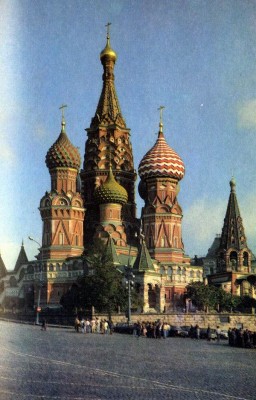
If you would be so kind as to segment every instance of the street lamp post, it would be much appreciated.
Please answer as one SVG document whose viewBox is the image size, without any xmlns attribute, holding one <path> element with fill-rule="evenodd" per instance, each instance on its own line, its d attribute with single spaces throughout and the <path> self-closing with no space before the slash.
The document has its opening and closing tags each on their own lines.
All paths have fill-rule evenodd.
<svg viewBox="0 0 256 400">
<path fill-rule="evenodd" d="M 135 277 L 135 276 L 132 271 L 132 269 L 130 263 L 130 258 L 131 246 L 130 244 L 128 259 L 128 264 L 125 269 L 125 273 L 126 283 L 128 287 L 128 324 L 130 324 L 131 320 L 131 288 L 133 285 L 133 280 Z"/>
<path fill-rule="evenodd" d="M 36 315 L 36 325 L 39 325 L 39 318 L 40 310 L 39 312 L 40 306 L 41 296 L 42 278 L 43 259 L 43 250 L 41 244 L 31 237 L 29 235 L 28 239 L 34 242 L 39 245 L 39 249 L 37 250 L 41 250 L 41 254 L 40 271 L 39 285 L 38 292 L 37 304 Z"/>
<path fill-rule="evenodd" d="M 129 266 L 127 266 L 125 270 L 125 275 L 126 281 L 128 288 L 128 324 L 130 324 L 131 320 L 131 288 L 134 282 L 133 281 L 133 280 L 135 276 L 132 272 L 132 268 Z"/>
</svg>

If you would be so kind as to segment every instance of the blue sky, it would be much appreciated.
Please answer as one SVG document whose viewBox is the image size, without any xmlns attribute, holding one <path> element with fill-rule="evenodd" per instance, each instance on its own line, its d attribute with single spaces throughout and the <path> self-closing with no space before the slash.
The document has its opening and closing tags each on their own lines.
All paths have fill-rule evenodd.
<svg viewBox="0 0 256 400">
<path fill-rule="evenodd" d="M 42 226 L 38 207 L 41 198 L 50 187 L 50 176 L 45 164 L 45 156 L 49 148 L 59 135 L 61 116 L 59 108 L 62 103 L 67 104 L 66 117 L 68 137 L 78 147 L 83 158 L 86 135 L 84 129 L 88 127 L 96 109 L 102 86 L 102 67 L 98 57 L 106 42 L 106 23 L 111 22 L 111 44 L 118 56 L 115 69 L 115 84 L 123 114 L 130 129 L 136 170 L 142 157 L 155 142 L 159 121 L 158 106 L 164 105 L 164 131 L 167 143 L 184 159 L 186 174 L 180 185 L 179 201 L 183 209 L 183 237 L 186 253 L 191 256 L 206 254 L 216 234 L 221 232 L 230 190 L 229 181 L 234 174 L 237 184 L 237 195 L 250 248 L 256 253 L 256 184 L 255 154 L 256 149 L 256 0 L 190 0 L 137 0 L 87 1 L 47 0 L 29 1 L 1 0 L 0 5 L 0 119 L 1 127 L 0 142 L 1 156 L 0 251 L 7 268 L 13 269 L 23 239 L 28 256 L 31 260 L 37 252 L 36 245 L 27 239 L 29 234 L 41 243 Z M 143 203 L 137 194 L 138 216 Z"/>
</svg>

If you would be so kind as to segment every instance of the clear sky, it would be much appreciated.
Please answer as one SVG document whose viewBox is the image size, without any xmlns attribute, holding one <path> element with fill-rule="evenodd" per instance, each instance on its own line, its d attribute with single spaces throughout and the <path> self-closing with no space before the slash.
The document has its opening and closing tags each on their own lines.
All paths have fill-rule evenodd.
<svg viewBox="0 0 256 400">
<path fill-rule="evenodd" d="M 79 147 L 83 159 L 87 128 L 95 112 L 102 86 L 102 67 L 98 57 L 106 42 L 106 23 L 111 22 L 111 45 L 118 55 L 115 70 L 115 84 L 122 112 L 131 133 L 136 170 L 143 156 L 156 141 L 159 121 L 158 106 L 165 105 L 163 117 L 165 137 L 168 143 L 183 159 L 187 172 L 180 185 L 179 201 L 183 210 L 183 239 L 187 255 L 205 255 L 216 234 L 221 232 L 230 190 L 229 181 L 234 174 L 237 185 L 237 195 L 249 246 L 256 253 L 256 56 L 256 0 L 38 0 L 0 0 L 0 163 L 1 200 L 0 205 L 0 251 L 7 268 L 13 270 L 23 239 L 28 258 L 33 259 L 38 247 L 27 239 L 29 234 L 41 243 L 42 224 L 38 208 L 41 197 L 50 187 L 50 176 L 45 163 L 45 155 L 60 133 L 61 114 L 59 108 L 62 103 L 69 105 L 66 111 L 67 133 L 73 144 Z M 137 194 L 138 216 L 143 202 Z"/>
</svg>

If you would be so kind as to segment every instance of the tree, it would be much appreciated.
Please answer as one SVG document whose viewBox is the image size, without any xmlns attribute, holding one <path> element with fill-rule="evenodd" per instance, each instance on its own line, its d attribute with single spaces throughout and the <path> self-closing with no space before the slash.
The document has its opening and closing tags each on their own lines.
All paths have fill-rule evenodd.
<svg viewBox="0 0 256 400">
<path fill-rule="evenodd" d="M 207 312 L 209 308 L 213 308 L 216 306 L 217 302 L 217 291 L 215 287 L 213 286 L 203 284 L 205 283 L 199 282 L 193 282 L 187 286 L 187 297 L 191 299 L 194 304 L 198 307 L 205 310 Z"/>
<path fill-rule="evenodd" d="M 94 244 L 89 246 L 84 253 L 84 262 L 87 267 L 84 275 L 77 280 L 77 289 L 75 296 L 70 293 L 63 297 L 62 305 L 67 304 L 68 300 L 71 299 L 77 304 L 74 305 L 78 308 L 87 309 L 94 306 L 97 311 L 100 312 L 104 311 L 108 313 L 109 318 L 111 318 L 111 314 L 119 308 L 124 309 L 127 304 L 127 292 L 123 284 L 123 277 L 122 273 L 112 262 L 105 245 L 101 240 L 96 240 Z"/>
<path fill-rule="evenodd" d="M 227 292 L 223 289 L 222 288 L 218 288 L 217 296 L 219 307 L 221 311 L 231 311 L 237 307 L 241 302 L 241 298 L 238 296 L 234 295 L 229 292 Z"/>
</svg>

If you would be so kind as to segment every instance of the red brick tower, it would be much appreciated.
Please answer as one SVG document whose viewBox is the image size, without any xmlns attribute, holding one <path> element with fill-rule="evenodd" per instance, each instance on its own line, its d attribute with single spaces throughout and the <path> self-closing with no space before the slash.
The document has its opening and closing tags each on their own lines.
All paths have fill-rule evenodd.
<svg viewBox="0 0 256 400">
<path fill-rule="evenodd" d="M 185 170 L 183 162 L 179 156 L 169 146 L 166 142 L 163 132 L 162 115 L 162 106 L 161 111 L 158 138 L 155 144 L 146 154 L 141 161 L 138 169 L 141 180 L 139 187 L 140 196 L 144 199 L 145 203 L 142 212 L 142 221 L 146 244 L 151 256 L 162 263 L 184 263 L 184 253 L 181 224 L 182 220 L 182 210 L 178 202 L 177 196 L 179 191 L 179 181 L 183 178 Z"/>
<path fill-rule="evenodd" d="M 72 145 L 67 136 L 65 129 L 65 123 L 64 116 L 62 116 L 62 126 L 60 135 L 56 141 L 49 150 L 46 156 L 46 164 L 49 170 L 51 177 L 51 191 L 46 193 L 41 200 L 39 209 L 43 223 L 42 250 L 41 256 L 45 259 L 58 260 L 63 260 L 69 257 L 80 256 L 83 251 L 83 228 L 84 214 L 83 201 L 81 195 L 77 190 L 77 180 L 80 164 L 80 156 L 77 148 Z"/>
<path fill-rule="evenodd" d="M 100 59 L 103 66 L 103 87 L 95 115 L 92 119 L 90 127 L 87 131 L 88 138 L 85 145 L 85 150 L 83 168 L 81 171 L 82 193 L 84 200 L 84 204 L 87 211 L 84 226 L 84 243 L 91 241 L 93 237 L 100 220 L 99 205 L 94 203 L 94 194 L 95 188 L 102 184 L 107 179 L 110 165 L 111 165 L 115 178 L 126 190 L 128 194 L 128 201 L 122 205 L 122 209 L 121 218 L 124 224 L 128 240 L 134 230 L 136 213 L 135 196 L 135 187 L 136 174 L 134 167 L 132 149 L 130 138 L 130 131 L 126 126 L 125 120 L 122 115 L 115 88 L 114 81 L 114 68 L 117 56 L 110 46 L 110 38 L 108 29 L 107 36 L 107 43 L 100 55 Z"/>
</svg>

